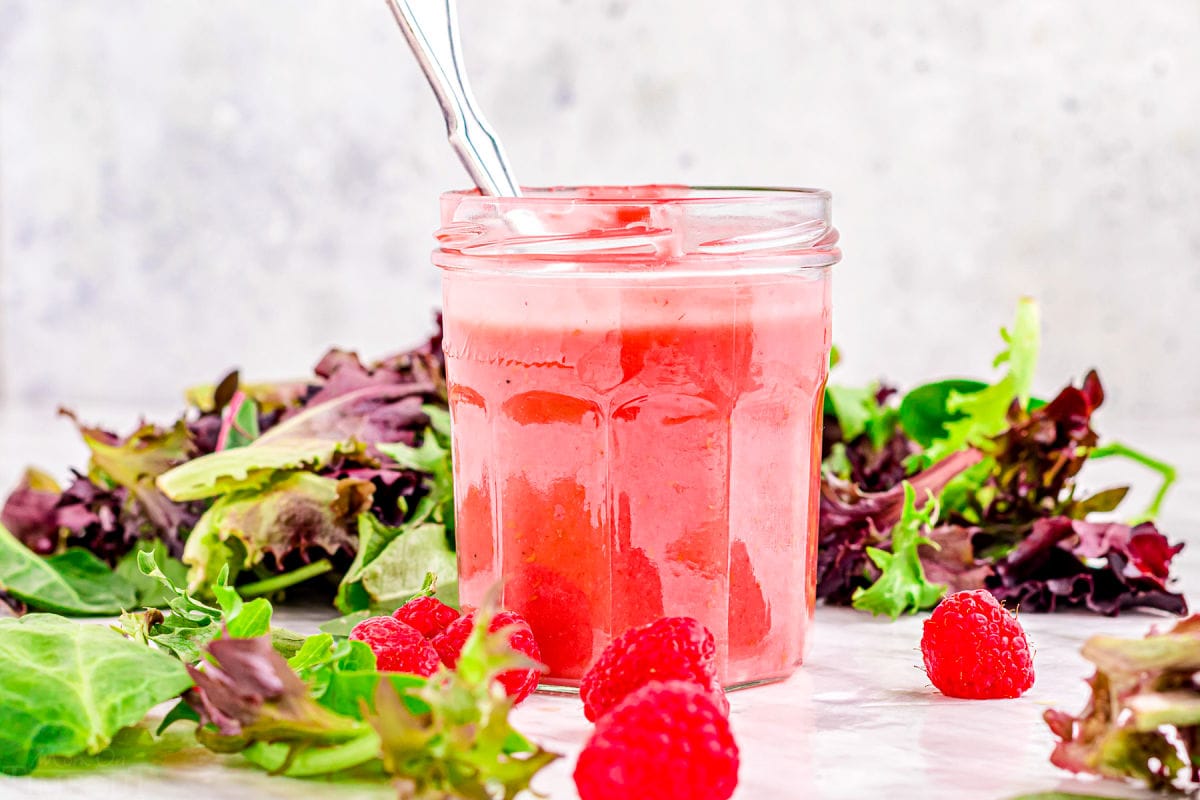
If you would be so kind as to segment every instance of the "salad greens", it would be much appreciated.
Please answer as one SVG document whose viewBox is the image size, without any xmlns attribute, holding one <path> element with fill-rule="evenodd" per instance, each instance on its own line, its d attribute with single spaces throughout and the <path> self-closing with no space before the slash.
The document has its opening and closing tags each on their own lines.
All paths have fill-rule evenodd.
<svg viewBox="0 0 1200 800">
<path fill-rule="evenodd" d="M 0 727 L 0 774 L 18 775 L 30 773 L 44 756 L 100 753 L 121 728 L 138 723 L 152 707 L 185 691 L 192 683 L 183 664 L 166 654 L 144 647 L 101 625 L 77 623 L 58 615 L 30 614 L 18 619 L 0 619 L 0 705 L 4 710 L 4 725 Z"/>
<path fill-rule="evenodd" d="M 831 386 L 827 394 L 818 565 L 818 598 L 891 615 L 932 606 L 940 598 L 939 585 L 950 591 L 983 587 L 1027 612 L 1079 607 L 1107 615 L 1138 606 L 1186 614 L 1186 601 L 1172 586 L 1170 564 L 1182 545 L 1172 545 L 1151 522 L 1175 476 L 1170 466 L 1119 443 L 1101 444 L 1091 420 L 1104 397 L 1098 374 L 1090 371 L 1079 386 L 1069 385 L 1048 403 L 1031 396 L 1040 336 L 1036 304 L 1027 298 L 1019 304 L 1013 326 L 1001 332 L 1005 345 L 994 363 L 1007 369 L 993 384 L 958 378 L 918 386 L 894 402 L 895 391 L 873 385 L 858 391 Z M 1129 524 L 1091 521 L 1090 515 L 1115 511 L 1128 489 L 1120 486 L 1084 497 L 1076 480 L 1089 458 L 1126 456 L 1162 475 L 1163 483 L 1150 507 Z M 898 525 L 898 489 L 907 481 L 936 492 L 941 514 L 926 525 L 914 547 L 912 530 Z"/>
<path fill-rule="evenodd" d="M 29 606 L 39 610 L 79 616 L 99 616 L 119 614 L 125 609 L 134 606 L 137 600 L 136 589 L 89 551 L 74 547 L 48 558 L 42 558 L 28 549 L 0 524 L 0 589 Z"/>
<path fill-rule="evenodd" d="M 19 619 L 0 619 L 0 700 L 7 722 L 0 731 L 0 773 L 19 776 L 34 771 L 43 758 L 99 754 L 111 745 L 153 751 L 157 742 L 146 737 L 145 718 L 155 705 L 179 698 L 158 727 L 159 734 L 180 724 L 197 744 L 221 754 L 239 754 L 258 768 L 295 777 L 323 776 L 353 770 L 362 778 L 390 779 L 425 796 L 464 798 L 514 798 L 541 768 L 557 758 L 514 730 L 508 718 L 513 703 L 495 681 L 503 672 L 540 666 L 509 648 L 506 630 L 488 633 L 493 613 L 490 603 L 480 610 L 455 668 L 424 677 L 377 671 L 374 655 L 366 644 L 323 633 L 304 638 L 271 626 L 272 606 L 265 598 L 246 600 L 228 583 L 228 568 L 211 585 L 215 605 L 196 598 L 158 565 L 154 549 L 135 555 L 141 577 L 156 583 L 168 609 L 124 613 L 116 629 L 45 614 L 29 614 Z"/>
</svg>

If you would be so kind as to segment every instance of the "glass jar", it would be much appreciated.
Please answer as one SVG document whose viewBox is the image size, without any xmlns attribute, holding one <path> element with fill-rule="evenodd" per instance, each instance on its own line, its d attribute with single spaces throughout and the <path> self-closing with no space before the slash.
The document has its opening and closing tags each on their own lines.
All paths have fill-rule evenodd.
<svg viewBox="0 0 1200 800">
<path fill-rule="evenodd" d="M 445 194 L 434 262 L 444 273 L 444 339 L 451 415 L 461 602 L 475 606 L 494 585 L 501 584 L 501 604 L 528 619 L 549 670 L 543 684 L 574 688 L 609 639 L 663 616 L 693 616 L 715 633 L 720 680 L 727 688 L 784 678 L 801 663 L 814 605 L 822 403 L 830 350 L 830 267 L 840 259 L 828 193 L 816 190 L 638 186 L 528 189 L 522 198 L 485 197 L 469 191 Z"/>
</svg>

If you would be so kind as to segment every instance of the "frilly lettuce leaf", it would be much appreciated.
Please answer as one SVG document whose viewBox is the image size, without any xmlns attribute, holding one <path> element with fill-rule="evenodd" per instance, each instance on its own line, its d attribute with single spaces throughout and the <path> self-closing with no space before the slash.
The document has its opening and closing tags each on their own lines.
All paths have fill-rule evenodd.
<svg viewBox="0 0 1200 800">
<path fill-rule="evenodd" d="M 290 552 L 332 554 L 341 550 L 352 551 L 355 545 L 348 529 L 359 513 L 369 508 L 374 486 L 370 482 L 352 479 L 339 480 L 300 471 L 277 474 L 267 485 L 225 495 L 214 502 L 197 523 L 185 546 L 183 561 L 190 566 L 189 584 L 193 591 L 207 589 L 223 568 L 227 567 L 232 575 L 256 565 L 269 555 L 277 562 Z M 249 446 L 228 453 L 240 453 L 255 449 Z"/>
<path fill-rule="evenodd" d="M 896 409 L 879 401 L 880 389 L 878 382 L 862 387 L 850 387 L 832 384 L 827 387 L 825 396 L 827 411 L 837 418 L 843 441 L 849 442 L 866 433 L 874 449 L 878 450 L 884 446 L 894 433 L 898 413 Z"/>
<path fill-rule="evenodd" d="M 309 438 L 299 438 L 273 443 L 264 442 L 261 436 L 254 444 L 213 453 L 190 461 L 161 476 L 157 486 L 170 498 L 177 501 L 202 499 L 238 492 L 261 489 L 282 471 L 319 469 L 327 464 L 335 455 L 360 451 L 361 444 Z"/>
<path fill-rule="evenodd" d="M 128 491 L 130 500 L 137 503 L 156 532 L 169 538 L 175 537 L 186 516 L 183 510 L 170 501 L 155 484 L 157 478 L 188 459 L 195 452 L 187 426 L 182 419 L 166 430 L 151 424 L 143 425 L 129 437 L 120 438 L 103 429 L 82 425 L 72 412 L 64 410 L 63 414 L 74 421 L 91 453 L 88 479 L 98 487 L 122 487 Z"/>
<path fill-rule="evenodd" d="M 927 580 L 917 551 L 921 545 L 938 546 L 924 534 L 937 519 L 938 507 L 931 492 L 922 509 L 916 509 L 916 492 L 911 483 L 904 482 L 904 503 L 900 520 L 893 526 L 891 536 L 891 552 L 872 547 L 867 547 L 867 554 L 882 574 L 869 588 L 855 590 L 852 602 L 854 608 L 870 612 L 874 615 L 885 614 L 895 620 L 904 612 L 913 612 L 932 607 L 945 592 L 946 586 L 931 583 Z"/>
</svg>

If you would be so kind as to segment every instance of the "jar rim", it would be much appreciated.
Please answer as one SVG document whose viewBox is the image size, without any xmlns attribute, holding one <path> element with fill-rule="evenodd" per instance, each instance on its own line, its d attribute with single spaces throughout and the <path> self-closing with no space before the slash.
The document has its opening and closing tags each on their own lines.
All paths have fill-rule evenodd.
<svg viewBox="0 0 1200 800">
<path fill-rule="evenodd" d="M 811 199 L 829 201 L 832 195 L 828 190 L 806 187 L 672 184 L 607 184 L 590 186 L 567 185 L 540 187 L 521 187 L 522 195 L 518 197 L 505 197 L 480 194 L 480 189 L 450 190 L 441 194 L 443 203 L 462 204 L 485 204 L 492 206 L 551 205 L 567 201 L 592 205 L 615 204 L 684 204 L 688 205 Z"/>
<path fill-rule="evenodd" d="M 756 261 L 761 268 L 768 259 L 781 268 L 828 266 L 839 261 L 838 235 L 831 218 L 831 195 L 827 190 L 806 188 L 651 184 L 622 186 L 565 186 L 527 189 L 522 197 L 483 196 L 478 190 L 449 191 L 441 196 L 441 227 L 435 235 L 440 245 L 434 254 L 435 265 L 450 269 L 503 265 L 506 270 L 542 269 L 536 265 L 569 265 L 567 272 L 627 269 L 630 264 L 652 263 L 662 269 L 679 269 L 682 262 L 710 269 L 725 269 L 731 261 Z"/>
</svg>

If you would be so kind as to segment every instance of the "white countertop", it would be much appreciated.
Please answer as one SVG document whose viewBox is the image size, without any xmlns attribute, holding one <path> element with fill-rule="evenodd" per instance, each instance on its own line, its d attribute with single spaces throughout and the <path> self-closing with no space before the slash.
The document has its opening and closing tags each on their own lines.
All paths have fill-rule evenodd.
<svg viewBox="0 0 1200 800">
<path fill-rule="evenodd" d="M 923 615 L 892 623 L 844 609 L 822 608 L 817 612 L 815 642 L 806 664 L 788 682 L 732 693 L 732 724 L 743 758 L 736 800 L 873 798 L 887 794 L 902 800 L 1003 800 L 1027 793 L 1056 790 L 1126 798 L 1155 797 L 1114 782 L 1081 782 L 1048 763 L 1054 739 L 1040 717 L 1051 706 L 1079 713 L 1089 693 L 1083 681 L 1093 670 L 1078 654 L 1084 639 L 1096 633 L 1139 637 L 1163 617 L 1132 613 L 1113 619 L 1081 614 L 1025 615 L 1021 617 L 1035 651 L 1036 684 L 1022 699 L 1001 701 L 966 701 L 944 698 L 927 683 L 918 648 Z M 396 794 L 387 786 L 270 777 L 232 757 L 188 750 L 157 764 L 123 764 L 67 777 L 0 779 L 0 798 L 52 798 L 68 796 L 119 800 L 182 800 L 240 798 L 325 800 L 391 798 Z M 1192 542 L 1175 564 L 1189 598 L 1200 608 L 1200 421 L 1117 424 L 1103 418 L 1097 426 L 1176 464 L 1181 476 L 1160 524 L 1170 538 Z M 568 756 L 542 773 L 534 786 L 555 800 L 575 799 L 571 773 L 574 758 L 591 731 L 577 699 L 536 695 L 517 710 L 515 725 L 545 746 Z M 50 411 L 8 410 L 0 410 L 0 492 L 12 485 L 26 461 L 59 471 L 82 457 L 67 422 L 55 422 Z M 1140 482 L 1131 509 L 1147 495 L 1154 482 L 1134 467 L 1111 462 L 1093 465 L 1088 483 L 1098 486 L 1126 480 Z M 281 609 L 278 622 L 301 632 L 312 632 L 330 609 Z M 87 419 L 122 420 L 121 416 L 89 414 Z"/>
</svg>

